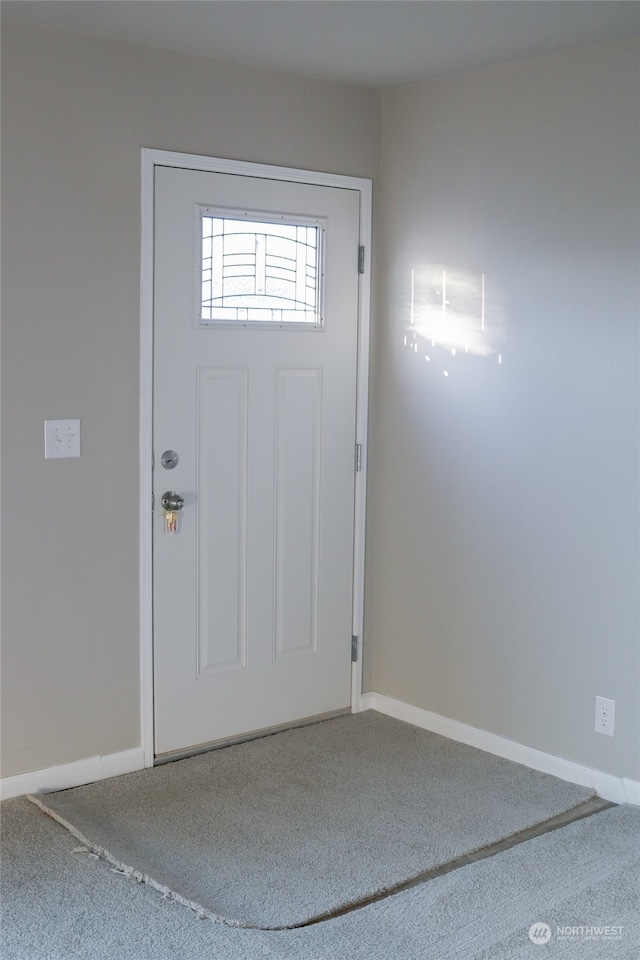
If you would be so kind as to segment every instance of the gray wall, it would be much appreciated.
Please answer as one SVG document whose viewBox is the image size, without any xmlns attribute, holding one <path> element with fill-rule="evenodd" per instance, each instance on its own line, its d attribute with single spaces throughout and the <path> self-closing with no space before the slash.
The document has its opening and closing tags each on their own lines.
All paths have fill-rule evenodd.
<svg viewBox="0 0 640 960">
<path fill-rule="evenodd" d="M 639 778 L 638 470 L 639 142 L 638 43 L 625 40 L 383 93 L 381 173 L 381 292 L 374 405 L 368 624 L 373 638 L 372 686 L 378 692 L 612 774 Z M 485 273 L 487 354 L 452 355 L 419 334 L 414 353 L 410 326 L 411 272 L 414 268 L 414 321 L 434 320 L 424 270 L 448 269 L 451 322 L 459 326 L 479 315 L 478 277 Z M 616 736 L 611 739 L 593 733 L 595 695 L 616 700 Z"/>
<path fill-rule="evenodd" d="M 139 745 L 138 511 L 138 416 L 140 208 L 140 148 L 151 147 L 370 177 L 377 176 L 379 140 L 379 96 L 375 93 L 160 51 L 5 23 L 2 36 L 3 338 L 3 523 L 2 776 L 8 776 L 97 754 L 115 752 Z M 43 460 L 43 419 L 68 417 L 82 419 L 83 456 L 78 460 Z"/>
<path fill-rule="evenodd" d="M 365 687 L 608 772 L 638 778 L 638 47 L 627 41 L 387 92 L 384 96 L 381 155 L 378 94 L 164 52 L 9 23 L 3 26 L 3 465 L 3 777 L 139 744 L 137 509 L 140 147 L 147 146 L 374 177 L 382 160 L 381 322 L 374 338 L 365 642 Z M 447 266 L 454 312 L 477 309 L 476 277 L 485 273 L 488 356 L 466 355 L 444 378 L 442 349 L 430 361 L 402 344 L 410 316 L 410 271 L 427 265 Z M 43 460 L 42 421 L 50 417 L 82 417 L 84 455 L 78 460 Z M 592 733 L 595 693 L 618 701 L 615 740 Z M 419 320 L 426 308 L 424 283 L 415 293 Z"/>
</svg>

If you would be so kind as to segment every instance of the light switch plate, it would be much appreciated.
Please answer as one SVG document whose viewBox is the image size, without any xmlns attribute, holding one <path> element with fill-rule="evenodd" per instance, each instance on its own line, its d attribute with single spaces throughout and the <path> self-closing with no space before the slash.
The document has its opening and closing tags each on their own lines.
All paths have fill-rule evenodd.
<svg viewBox="0 0 640 960">
<path fill-rule="evenodd" d="M 81 438 L 80 419 L 61 419 L 57 420 L 44 420 L 45 448 L 45 459 L 60 458 L 81 457 Z"/>
</svg>

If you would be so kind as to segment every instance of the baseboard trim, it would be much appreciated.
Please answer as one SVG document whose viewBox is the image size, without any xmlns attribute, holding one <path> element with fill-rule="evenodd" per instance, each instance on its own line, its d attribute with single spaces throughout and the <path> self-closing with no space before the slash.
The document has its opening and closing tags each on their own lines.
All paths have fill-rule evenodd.
<svg viewBox="0 0 640 960">
<path fill-rule="evenodd" d="M 371 709 L 457 741 L 580 785 L 593 788 L 599 796 L 616 803 L 640 806 L 640 781 L 614 776 L 535 749 L 519 743 L 375 692 L 368 692 L 361 696 L 361 710 Z M 139 747 L 106 756 L 96 756 L 73 762 L 0 779 L 0 800 L 70 788 L 143 769 L 145 765 L 144 748 Z"/>
<path fill-rule="evenodd" d="M 29 794 L 44 793 L 74 787 L 143 769 L 145 765 L 144 749 L 140 747 L 104 756 L 94 756 L 77 761 L 0 779 L 0 801 Z"/>
<path fill-rule="evenodd" d="M 449 738 L 576 784 L 593 788 L 600 797 L 618 804 L 631 804 L 640 806 L 640 782 L 625 778 L 620 778 L 535 749 L 503 737 L 442 716 L 384 695 L 373 692 L 362 694 L 362 710 L 373 709 L 379 712 Z"/>
<path fill-rule="evenodd" d="M 640 806 L 640 781 L 634 781 L 628 778 L 623 778 L 623 786 L 626 799 L 625 802 L 632 805 Z"/>
</svg>

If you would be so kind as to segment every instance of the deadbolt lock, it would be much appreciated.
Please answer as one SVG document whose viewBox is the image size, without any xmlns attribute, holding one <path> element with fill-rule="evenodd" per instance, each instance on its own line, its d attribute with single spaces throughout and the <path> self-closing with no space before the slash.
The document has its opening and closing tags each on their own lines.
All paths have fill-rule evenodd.
<svg viewBox="0 0 640 960">
<path fill-rule="evenodd" d="M 165 469 L 169 470 L 174 469 L 177 465 L 179 461 L 179 457 L 176 451 L 172 450 L 166 450 L 162 455 L 161 460 L 161 464 Z"/>
</svg>

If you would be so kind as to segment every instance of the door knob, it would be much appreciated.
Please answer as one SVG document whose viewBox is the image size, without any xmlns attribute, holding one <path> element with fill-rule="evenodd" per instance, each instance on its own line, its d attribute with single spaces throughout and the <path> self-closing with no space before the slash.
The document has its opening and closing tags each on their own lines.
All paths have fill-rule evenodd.
<svg viewBox="0 0 640 960">
<path fill-rule="evenodd" d="M 162 495 L 161 502 L 162 508 L 166 511 L 178 511 L 182 509 L 184 505 L 184 498 L 176 492 L 168 491 Z"/>
</svg>

